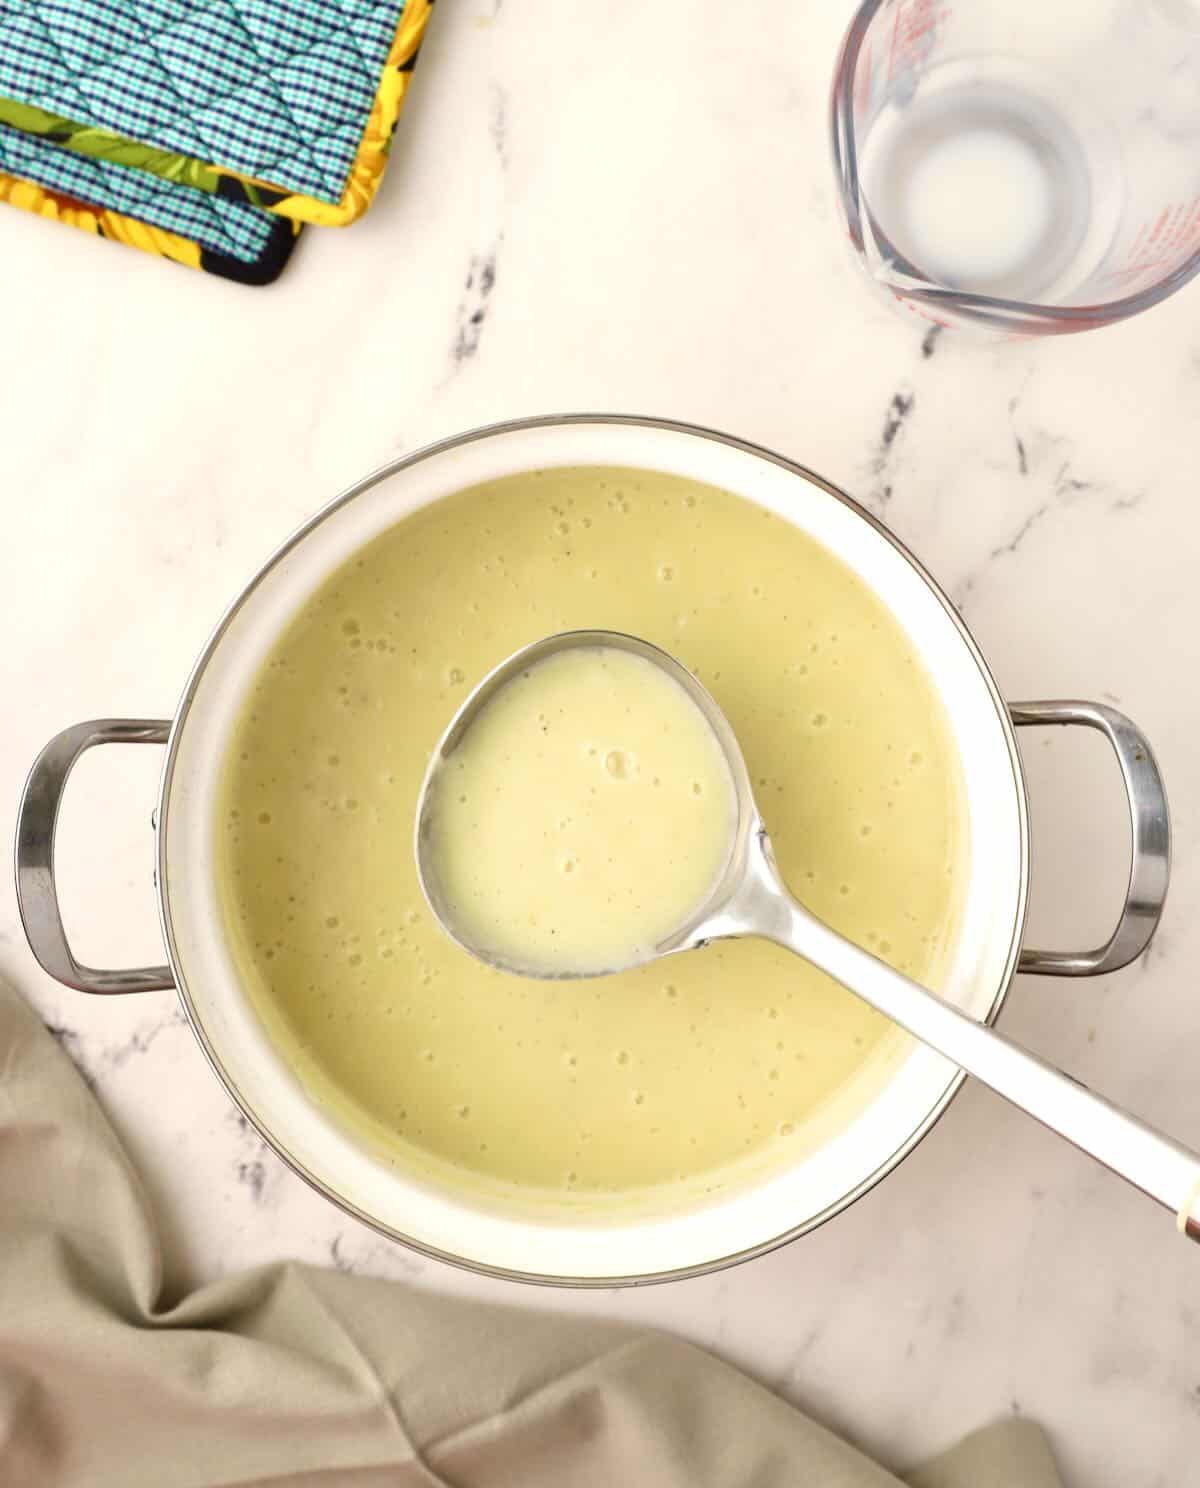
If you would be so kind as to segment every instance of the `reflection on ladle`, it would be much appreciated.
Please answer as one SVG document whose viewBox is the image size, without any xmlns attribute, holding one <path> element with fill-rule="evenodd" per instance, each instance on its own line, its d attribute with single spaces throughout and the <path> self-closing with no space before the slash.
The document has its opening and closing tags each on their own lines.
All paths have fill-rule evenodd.
<svg viewBox="0 0 1200 1488">
<path fill-rule="evenodd" d="M 736 737 L 717 704 L 696 677 L 666 652 L 640 639 L 610 631 L 576 631 L 550 636 L 516 652 L 488 675 L 465 700 L 435 750 L 418 801 L 415 844 L 418 877 L 427 902 L 444 931 L 464 949 L 490 966 L 520 975 L 542 978 L 599 976 L 733 937 L 757 935 L 799 954 L 935 1050 L 1174 1212 L 1186 1233 L 1200 1240 L 1200 1158 L 837 934 L 798 903 L 781 880 Z M 651 871 L 639 900 L 664 905 L 665 922 L 656 937 L 645 935 L 654 918 L 644 917 L 623 942 L 624 953 L 587 960 L 587 947 L 557 947 L 550 957 L 538 936 L 522 941 L 519 924 L 500 940 L 448 893 L 439 836 L 447 777 L 477 726 L 510 686 L 557 656 L 606 652 L 627 654 L 658 667 L 673 686 L 661 697 L 674 709 L 680 688 L 690 703 L 699 737 L 715 740 L 733 796 L 724 838 L 710 864 L 702 863 L 694 898 L 672 907 L 666 876 Z M 595 905 L 594 921 L 621 912 L 608 905 Z M 514 872 L 512 882 L 521 894 L 525 882 Z M 643 846 L 642 863 L 654 858 Z"/>
</svg>

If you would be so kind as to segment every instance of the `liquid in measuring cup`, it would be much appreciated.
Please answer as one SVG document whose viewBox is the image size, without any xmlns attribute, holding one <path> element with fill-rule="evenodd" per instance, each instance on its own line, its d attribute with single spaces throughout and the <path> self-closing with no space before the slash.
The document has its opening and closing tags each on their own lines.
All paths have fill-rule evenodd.
<svg viewBox="0 0 1200 1488">
<path fill-rule="evenodd" d="M 1123 200 L 1119 154 L 1102 124 L 1063 107 L 1063 92 L 1034 68 L 983 57 L 935 65 L 909 90 L 887 96 L 860 143 L 860 169 L 880 255 L 923 279 L 956 291 L 1028 301 L 1063 300 L 1092 274 L 1112 243 Z"/>
</svg>

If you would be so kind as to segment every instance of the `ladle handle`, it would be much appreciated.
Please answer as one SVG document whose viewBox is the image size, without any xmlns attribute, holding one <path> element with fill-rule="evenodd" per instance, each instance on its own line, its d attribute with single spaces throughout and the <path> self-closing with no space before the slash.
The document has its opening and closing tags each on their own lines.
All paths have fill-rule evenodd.
<svg viewBox="0 0 1200 1488">
<path fill-rule="evenodd" d="M 933 1049 L 1175 1213 L 1181 1232 L 1200 1242 L 1200 1156 L 1132 1116 L 1086 1086 L 942 999 L 845 939 L 792 900 L 778 878 L 764 834 L 760 840 L 762 874 L 758 886 L 759 922 L 756 931 L 801 955 Z M 767 881 L 773 879 L 771 913 L 762 913 Z"/>
</svg>

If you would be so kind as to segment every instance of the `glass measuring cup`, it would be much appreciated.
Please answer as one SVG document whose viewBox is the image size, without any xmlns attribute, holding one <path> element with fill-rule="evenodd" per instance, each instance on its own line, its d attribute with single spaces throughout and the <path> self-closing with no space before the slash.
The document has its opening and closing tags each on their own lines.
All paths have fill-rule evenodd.
<svg viewBox="0 0 1200 1488">
<path fill-rule="evenodd" d="M 837 60 L 830 105 L 835 172 L 850 242 L 872 281 L 898 305 L 940 324 L 977 325 L 1012 333 L 1057 334 L 1110 324 L 1156 304 L 1200 273 L 1200 0 L 865 0 L 850 23 Z"/>
</svg>

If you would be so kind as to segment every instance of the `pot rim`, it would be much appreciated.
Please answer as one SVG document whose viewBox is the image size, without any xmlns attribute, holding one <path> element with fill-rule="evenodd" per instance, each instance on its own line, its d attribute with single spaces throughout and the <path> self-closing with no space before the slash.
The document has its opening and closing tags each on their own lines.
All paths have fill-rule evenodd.
<svg viewBox="0 0 1200 1488">
<path fill-rule="evenodd" d="M 179 1000 L 190 1027 L 209 1064 L 235 1105 L 261 1138 L 296 1175 L 335 1206 L 388 1239 L 425 1256 L 476 1274 L 534 1285 L 582 1289 L 635 1287 L 696 1278 L 763 1256 L 819 1228 L 861 1198 L 903 1162 L 941 1118 L 967 1078 L 959 1069 L 925 1118 L 869 1176 L 824 1209 L 775 1236 L 731 1254 L 687 1266 L 648 1273 L 579 1277 L 522 1271 L 470 1259 L 419 1241 L 354 1205 L 306 1168 L 262 1122 L 222 1063 L 193 1004 L 179 954 L 167 896 L 166 830 L 179 741 L 205 670 L 243 604 L 270 572 L 331 515 L 383 481 L 432 457 L 492 437 L 544 427 L 605 425 L 657 429 L 718 443 L 774 464 L 825 491 L 873 528 L 918 573 L 959 633 L 992 699 L 1009 758 L 1018 811 L 1020 870 L 1017 907 L 1004 970 L 983 1021 L 994 1024 L 1011 987 L 1021 949 L 1029 895 L 1028 799 L 1015 731 L 1006 703 L 976 641 L 947 594 L 920 561 L 886 525 L 852 497 L 805 466 L 749 441 L 704 426 L 673 419 L 614 413 L 566 413 L 529 416 L 495 422 L 429 443 L 380 467 L 342 491 L 301 524 L 263 562 L 223 612 L 193 664 L 170 727 L 160 782 L 156 815 L 156 894 L 160 925 Z"/>
</svg>

